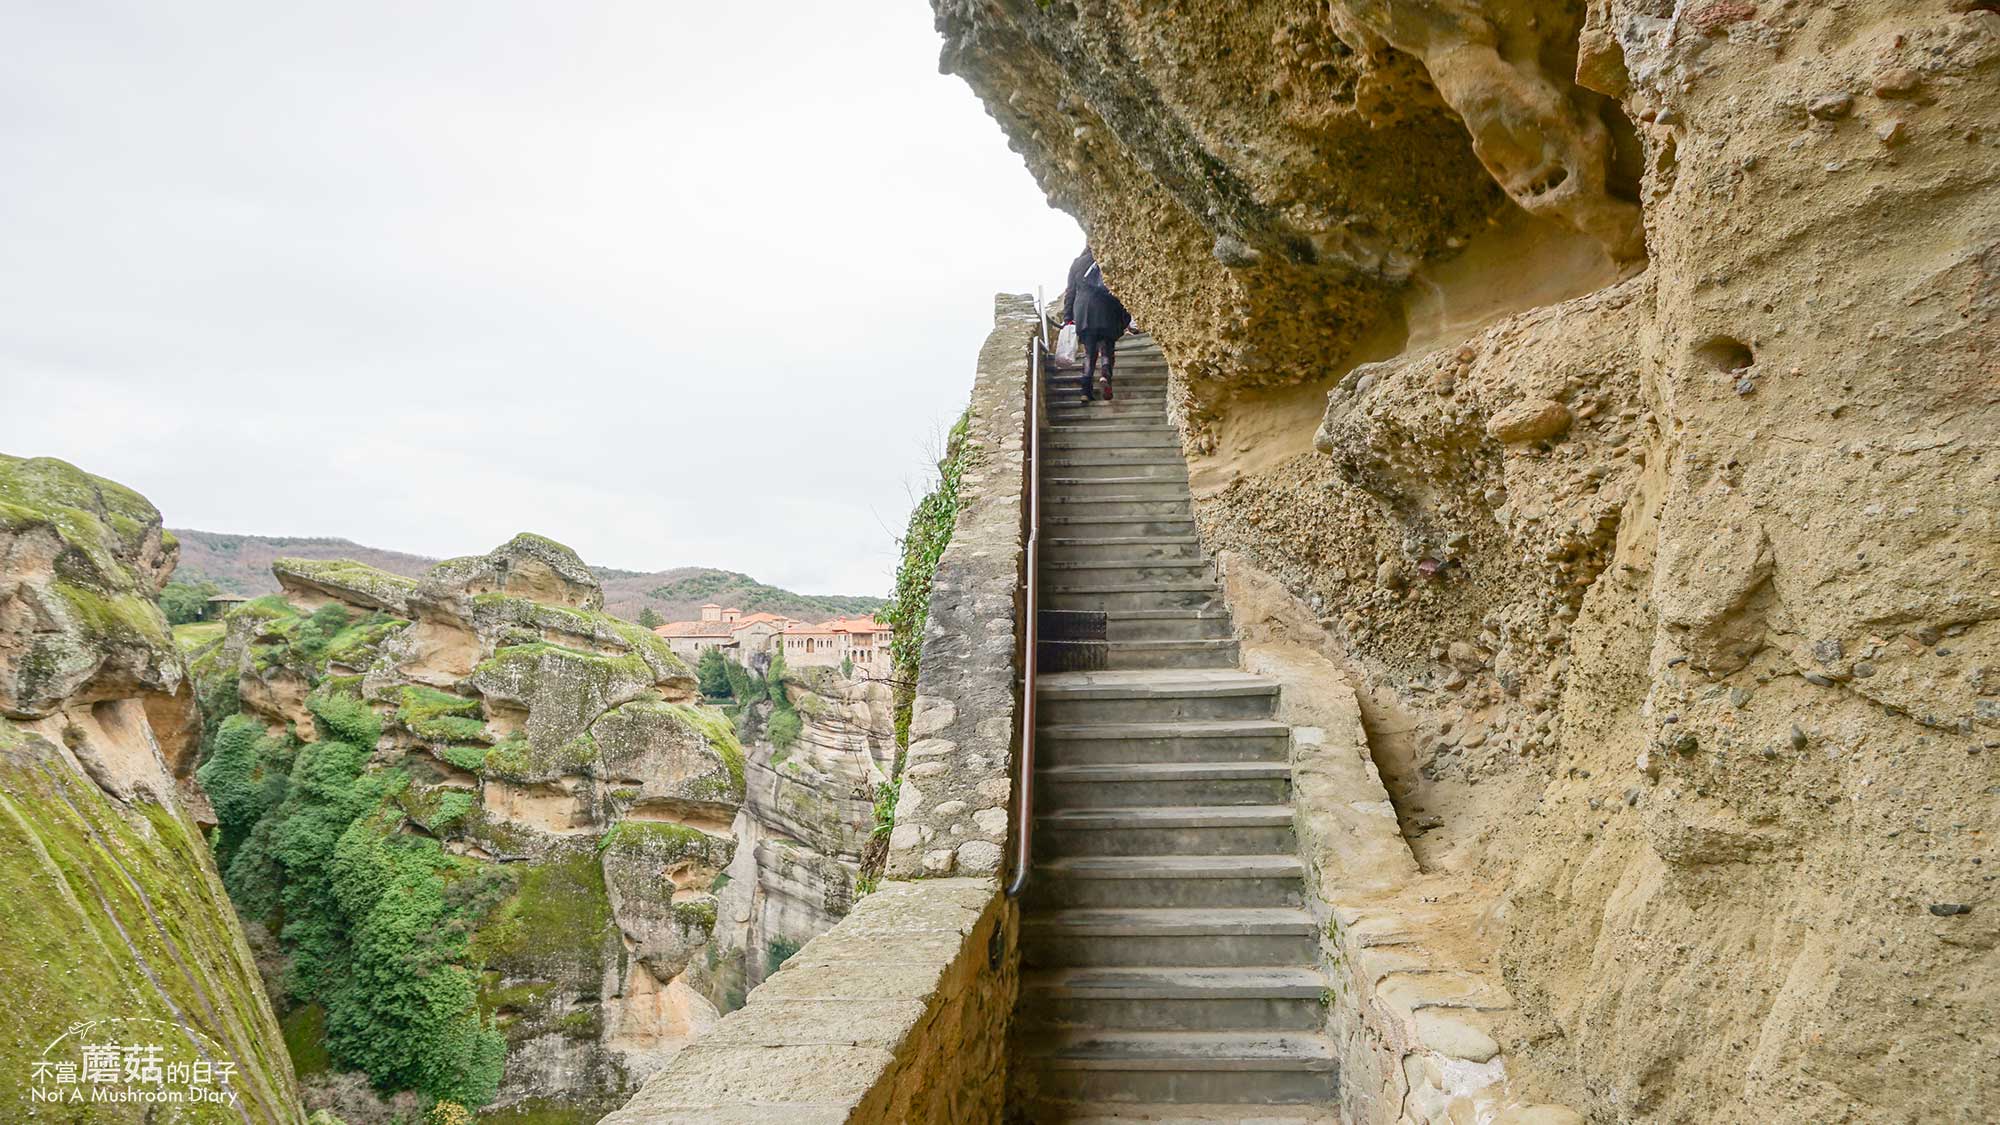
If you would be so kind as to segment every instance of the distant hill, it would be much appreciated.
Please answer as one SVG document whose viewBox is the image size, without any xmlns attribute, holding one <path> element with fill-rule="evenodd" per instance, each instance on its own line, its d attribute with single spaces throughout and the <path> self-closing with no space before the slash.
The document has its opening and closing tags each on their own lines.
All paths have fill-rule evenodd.
<svg viewBox="0 0 2000 1125">
<path fill-rule="evenodd" d="M 885 603 L 883 598 L 839 595 L 805 595 L 771 586 L 740 573 L 700 567 L 684 567 L 655 572 L 640 572 L 611 568 L 593 568 L 604 588 L 607 613 L 633 621 L 648 604 L 665 620 L 693 619 L 707 601 L 739 607 L 747 613 L 768 612 L 810 620 L 871 612 Z M 439 560 L 424 556 L 364 546 L 345 539 L 326 537 L 267 537 L 170 528 L 181 543 L 181 560 L 175 579 L 195 583 L 208 580 L 226 592 L 249 597 L 278 591 L 269 567 L 276 558 L 351 559 L 397 574 L 418 577 Z"/>
<path fill-rule="evenodd" d="M 314 559 L 350 559 L 393 573 L 413 577 L 420 576 L 439 560 L 419 555 L 367 547 L 345 539 L 321 537 L 270 537 L 219 533 L 177 528 L 169 529 L 181 542 L 181 559 L 175 578 L 192 583 L 208 580 L 227 593 L 251 597 L 279 590 L 269 568 L 275 559 L 287 556 Z"/>
<path fill-rule="evenodd" d="M 871 613 L 884 604 L 884 598 L 864 596 L 803 595 L 767 585 L 741 573 L 701 568 L 688 568 L 640 577 L 653 587 L 645 592 L 659 611 L 671 620 L 691 619 L 701 605 L 710 602 L 742 608 L 746 613 L 767 612 L 809 620 Z M 607 601 L 613 584 L 606 582 Z M 670 615 L 666 607 L 674 607 Z"/>
</svg>

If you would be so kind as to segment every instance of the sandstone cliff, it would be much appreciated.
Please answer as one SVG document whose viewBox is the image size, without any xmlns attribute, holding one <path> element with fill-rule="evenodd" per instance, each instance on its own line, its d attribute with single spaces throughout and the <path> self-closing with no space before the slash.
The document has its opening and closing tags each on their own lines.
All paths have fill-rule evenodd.
<svg viewBox="0 0 2000 1125">
<path fill-rule="evenodd" d="M 716 1016 L 694 963 L 717 925 L 716 882 L 737 848 L 729 828 L 745 798 L 744 755 L 723 716 L 695 701 L 692 674 L 651 632 L 604 614 L 598 582 L 567 547 L 525 534 L 486 555 L 444 561 L 416 580 L 341 561 L 281 560 L 273 568 L 283 593 L 249 602 L 229 616 L 226 636 L 194 657 L 217 730 L 198 775 L 218 807 L 217 848 L 229 888 L 246 920 L 273 927 L 282 962 L 269 966 L 288 994 L 287 1037 L 312 1101 L 345 1113 L 381 1111 L 334 1070 L 365 1070 L 376 1084 L 556 1120 L 594 1120 Z M 345 988 L 380 956 L 424 972 L 394 986 L 425 998 L 415 1012 Z M 413 904 L 354 890 L 372 867 L 396 872 Z M 314 888 L 330 880 L 330 904 Z"/>
<path fill-rule="evenodd" d="M 801 724 L 797 740 L 782 748 L 760 736 L 746 746 L 747 799 L 732 829 L 738 848 L 718 895 L 720 920 L 710 952 L 711 996 L 725 1011 L 740 1006 L 745 996 L 797 949 L 844 918 L 866 886 L 863 877 L 871 841 L 878 839 L 879 806 L 895 760 L 892 689 L 885 683 L 844 678 L 830 667 L 795 671 L 786 689 Z"/>
<path fill-rule="evenodd" d="M 759 735 L 771 704 L 734 719 L 696 698 L 690 671 L 650 632 L 604 614 L 601 587 L 566 547 L 526 534 L 487 555 L 446 561 L 414 580 L 347 560 L 279 559 L 272 570 L 283 593 L 248 603 L 229 616 L 226 636 L 193 656 L 216 731 L 200 774 L 223 814 L 218 846 L 229 884 L 247 920 L 277 923 L 284 964 L 270 966 L 289 1005 L 285 1023 L 312 1102 L 349 1114 L 384 1112 L 335 1071 L 358 1066 L 392 1090 L 417 1076 L 377 1074 L 358 1035 L 347 1049 L 337 1039 L 342 999 L 305 979 L 299 959 L 318 957 L 284 911 L 260 834 L 278 842 L 299 816 L 272 787 L 353 735 L 338 699 L 366 710 L 366 763 L 356 765 L 402 844 L 431 851 L 451 906 L 430 922 L 432 933 L 464 932 L 453 959 L 477 980 L 467 1010 L 505 1040 L 489 1112 L 592 1121 L 853 904 L 878 792 L 893 759 L 889 689 L 816 669 L 791 677 L 787 690 L 800 732 L 782 751 Z M 367 1041 L 397 1033 L 378 1024 Z"/>
<path fill-rule="evenodd" d="M 177 551 L 156 510 L 135 492 L 56 460 L 0 457 L 0 857 L 0 972 L 11 994 L 0 1010 L 0 1115 L 8 1119 L 140 1121 L 163 1111 L 147 1104 L 30 1104 L 30 1090 L 55 1087 L 51 1065 L 78 1065 L 83 1042 L 158 1047 L 163 1065 L 228 1064 L 240 1104 L 164 1110 L 175 1120 L 300 1121 L 303 1117 L 276 1023 L 244 937 L 201 839 L 208 808 L 189 779 L 200 724 L 183 666 L 154 598 L 173 570 Z"/>
<path fill-rule="evenodd" d="M 1512 994 L 1502 1032 L 1512 1082 L 1596 1121 L 1978 1120 L 2000 1099 L 2000 907 L 1991 898 L 2000 766 L 2000 190 L 2000 10 L 1971 0 L 1858 4 L 1526 0 L 1157 5 L 1127 0 L 934 0 L 946 68 L 970 82 L 1056 204 L 1081 218 L 1111 282 L 1170 355 L 1207 546 L 1224 553 L 1238 622 L 1324 651 L 1360 689 L 1372 753 L 1425 874 L 1423 917 Z"/>
</svg>

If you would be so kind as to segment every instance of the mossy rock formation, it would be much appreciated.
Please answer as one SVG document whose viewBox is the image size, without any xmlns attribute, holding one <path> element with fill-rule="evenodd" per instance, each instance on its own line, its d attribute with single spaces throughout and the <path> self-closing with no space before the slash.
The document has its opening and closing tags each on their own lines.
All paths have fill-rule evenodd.
<svg viewBox="0 0 2000 1125">
<path fill-rule="evenodd" d="M 262 919 L 315 874 L 284 842 L 301 834 L 286 818 L 326 815 L 283 795 L 337 760 L 346 765 L 320 788 L 395 861 L 440 897 L 425 931 L 405 935 L 478 983 L 462 994 L 464 1027 L 490 1028 L 508 1058 L 489 1107 L 508 1112 L 554 1101 L 608 1107 L 715 1013 L 685 976 L 718 924 L 712 888 L 736 849 L 729 827 L 745 797 L 743 752 L 725 715 L 693 700 L 694 676 L 657 635 L 602 613 L 596 584 L 572 553 L 544 538 L 522 535 L 488 555 L 449 561 L 414 583 L 351 561 L 282 561 L 274 568 L 286 593 L 245 603 L 229 616 L 226 641 L 202 654 L 202 698 L 241 715 L 224 721 L 205 778 L 224 811 L 231 888 L 244 912 Z M 338 1037 L 355 1022 L 352 1000 L 323 988 L 293 991 L 292 1050 L 322 1073 L 314 1087 L 334 1097 L 341 1067 L 375 1066 Z M 281 942 L 296 971 L 302 957 L 336 964 L 343 951 L 292 925 L 300 910 L 288 905 Z M 336 869 L 362 839 L 337 825 Z"/>
<path fill-rule="evenodd" d="M 80 1044 L 104 1038 L 161 1049 L 163 1061 L 230 1063 L 242 1110 L 201 1106 L 173 1119 L 303 1121 L 283 1038 L 243 934 L 213 866 L 200 824 L 213 816 L 189 779 L 200 722 L 177 648 L 154 599 L 172 572 L 177 551 L 154 508 L 135 492 L 59 461 L 0 456 L 0 973 L 15 993 L 0 1015 L 0 1115 L 11 1119 L 141 1121 L 159 1110 L 145 1104 L 27 1104 L 37 1062 L 78 1063 Z"/>
</svg>

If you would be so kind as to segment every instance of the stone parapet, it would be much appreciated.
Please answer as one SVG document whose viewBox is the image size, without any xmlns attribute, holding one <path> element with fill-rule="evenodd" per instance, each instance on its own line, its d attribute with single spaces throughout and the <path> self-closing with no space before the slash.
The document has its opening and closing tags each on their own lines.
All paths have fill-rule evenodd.
<svg viewBox="0 0 2000 1125">
<path fill-rule="evenodd" d="M 813 939 L 749 996 L 748 1003 L 678 1054 L 627 1106 L 603 1119 L 603 1125 L 723 1125 L 775 1122 L 797 1125 L 999 1121 L 1004 1093 L 1006 1025 L 1017 991 L 1017 972 L 998 952 L 1012 947 L 1009 914 L 993 878 L 950 878 L 883 884 L 833 929 Z"/>
</svg>

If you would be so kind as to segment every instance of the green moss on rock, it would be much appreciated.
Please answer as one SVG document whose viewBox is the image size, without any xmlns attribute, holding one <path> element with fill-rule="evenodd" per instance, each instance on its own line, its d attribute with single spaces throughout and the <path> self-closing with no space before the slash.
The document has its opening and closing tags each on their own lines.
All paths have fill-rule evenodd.
<svg viewBox="0 0 2000 1125">
<path fill-rule="evenodd" d="M 735 851 L 732 837 L 714 835 L 686 825 L 671 822 L 625 819 L 611 826 L 598 840 L 598 851 L 624 856 L 640 855 L 664 865 L 690 859 L 717 868 L 726 866 Z"/>
<path fill-rule="evenodd" d="M 0 1070 L 25 1082 L 34 1056 L 75 1024 L 96 1019 L 154 1019 L 193 1026 L 238 1067 L 237 1087 L 252 1118 L 296 1122 L 301 1119 L 282 1033 L 266 1001 L 253 960 L 194 826 L 169 808 L 144 802 L 120 808 L 86 779 L 61 766 L 58 748 L 0 722 L 0 841 L 0 933 L 0 977 L 10 985 L 9 1003 L 0 1006 Z M 145 1107 L 104 1108 L 100 1121 L 138 1121 Z"/>
<path fill-rule="evenodd" d="M 281 557 L 272 563 L 272 572 L 287 590 L 310 589 L 363 608 L 384 610 L 407 616 L 410 601 L 419 588 L 416 580 L 384 571 L 353 560 L 341 559 L 323 560 Z"/>
<path fill-rule="evenodd" d="M 433 741 L 462 743 L 490 739 L 478 700 L 452 694 L 427 687 L 413 685 L 402 688 L 396 720 L 418 737 Z"/>
<path fill-rule="evenodd" d="M 513 980 L 543 982 L 584 990 L 594 997 L 602 982 L 603 961 L 614 926 L 603 874 L 594 850 L 586 841 L 568 842 L 538 861 L 524 867 L 518 890 L 473 933 L 473 947 L 488 967 Z"/>
</svg>

